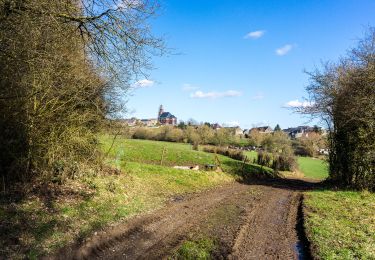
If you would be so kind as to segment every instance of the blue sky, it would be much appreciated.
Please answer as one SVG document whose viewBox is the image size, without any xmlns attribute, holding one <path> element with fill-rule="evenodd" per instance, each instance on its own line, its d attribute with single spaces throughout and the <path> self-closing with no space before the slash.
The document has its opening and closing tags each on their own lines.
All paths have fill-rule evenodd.
<svg viewBox="0 0 375 260">
<path fill-rule="evenodd" d="M 156 35 L 164 35 L 167 45 L 179 54 L 154 59 L 155 68 L 147 79 L 141 79 L 128 101 L 129 117 L 134 116 L 140 118 L 155 118 L 159 105 L 163 104 L 166 110 L 174 114 L 180 120 L 194 119 L 201 123 L 205 121 L 239 125 L 245 129 L 257 125 L 269 125 L 274 127 L 278 122 L 282 128 L 304 124 L 307 119 L 285 108 L 286 104 L 293 105 L 298 104 L 306 96 L 305 87 L 308 83 L 308 77 L 303 70 L 312 70 L 326 60 L 336 60 L 350 48 L 355 46 L 358 39 L 362 37 L 368 26 L 375 26 L 375 0 L 290 0 L 286 1 L 218 0 L 163 0 L 159 17 L 151 22 Z"/>
</svg>

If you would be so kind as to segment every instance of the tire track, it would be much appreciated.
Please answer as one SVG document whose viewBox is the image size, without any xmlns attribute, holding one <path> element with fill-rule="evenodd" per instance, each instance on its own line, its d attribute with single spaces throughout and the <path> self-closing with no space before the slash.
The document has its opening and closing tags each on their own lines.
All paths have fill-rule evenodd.
<svg viewBox="0 0 375 260">
<path fill-rule="evenodd" d="M 176 202 L 169 203 L 166 207 L 151 213 L 133 218 L 113 228 L 103 231 L 98 235 L 92 237 L 83 244 L 63 250 L 57 255 L 50 258 L 57 259 L 167 259 L 189 237 L 200 232 L 216 237 L 220 246 L 213 254 L 214 258 L 223 259 L 298 259 L 298 244 L 297 219 L 301 196 L 300 190 L 294 179 L 289 186 L 285 179 L 278 183 L 274 181 L 255 185 L 235 183 L 197 194 Z M 303 189 L 310 184 L 299 186 Z"/>
</svg>

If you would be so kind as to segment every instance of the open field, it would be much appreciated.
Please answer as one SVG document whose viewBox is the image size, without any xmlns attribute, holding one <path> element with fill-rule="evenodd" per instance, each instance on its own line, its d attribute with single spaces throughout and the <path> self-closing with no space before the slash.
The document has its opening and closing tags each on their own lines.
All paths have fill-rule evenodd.
<svg viewBox="0 0 375 260">
<path fill-rule="evenodd" d="M 245 151 L 244 153 L 251 162 L 252 162 L 255 160 L 256 162 L 257 158 L 257 152 L 255 151 Z"/>
<path fill-rule="evenodd" d="M 272 169 L 265 167 L 260 167 L 259 165 L 250 163 L 243 166 L 242 162 L 218 154 L 219 163 L 217 161 L 214 154 L 208 153 L 201 151 L 194 151 L 190 144 L 143 140 L 127 139 L 118 138 L 110 151 L 109 156 L 112 160 L 112 165 L 118 165 L 122 160 L 156 165 L 173 166 L 177 165 L 182 166 L 186 165 L 191 166 L 198 165 L 202 167 L 207 164 L 219 164 L 222 170 L 228 173 L 235 174 L 236 179 L 237 178 L 245 173 L 249 175 L 244 177 L 250 177 L 254 174 L 261 174 L 272 175 L 273 173 Z M 108 136 L 103 137 L 103 150 L 108 151 L 111 145 L 112 139 L 109 135 Z"/>
<path fill-rule="evenodd" d="M 17 202 L 9 203 L 1 200 L 0 217 L 3 223 L 0 227 L 2 236 L 8 238 L 1 240 L 1 255 L 11 258 L 20 258 L 27 257 L 33 259 L 51 253 L 76 241 L 84 242 L 87 237 L 92 239 L 98 237 L 93 233 L 99 231 L 100 243 L 119 236 L 128 239 L 125 231 L 132 227 L 139 229 L 139 238 L 156 246 L 147 249 L 150 254 L 170 255 L 172 258 L 222 256 L 246 257 L 250 253 L 262 257 L 270 253 L 274 256 L 295 258 L 300 252 L 285 250 L 293 244 L 300 243 L 295 229 L 297 209 L 299 203 L 300 191 L 312 188 L 315 184 L 310 184 L 299 181 L 295 183 L 291 180 L 267 180 L 258 185 L 239 185 L 235 180 L 246 180 L 246 176 L 263 175 L 272 175 L 272 170 L 253 164 L 244 165 L 240 162 L 221 155 L 217 155 L 223 172 L 209 171 L 196 171 L 173 169 L 172 165 L 203 165 L 216 162 L 215 155 L 199 151 L 195 151 L 187 144 L 125 139 L 119 138 L 112 144 L 112 139 L 106 136 L 101 139 L 104 153 L 112 146 L 106 162 L 121 171 L 113 172 L 104 175 L 96 173 L 52 187 L 38 187 L 39 192 L 32 192 Z M 374 257 L 373 246 L 375 242 L 374 194 L 366 193 L 318 190 L 306 192 L 305 205 L 307 234 L 312 243 L 314 255 L 324 258 L 336 258 L 345 259 Z M 110 247 L 104 246 L 98 255 L 108 257 L 142 253 L 115 243 Z M 142 229 L 162 237 L 166 234 L 153 228 L 156 223 L 171 229 L 169 239 L 149 240 L 149 233 L 143 234 Z M 314 177 L 321 171 L 322 165 L 313 164 L 320 161 L 306 160 L 301 162 L 307 170 L 313 165 L 312 174 L 308 177 Z M 286 244 L 277 243 L 269 246 L 270 237 L 279 236 Z M 116 232 L 102 234 L 101 229 L 107 230 L 111 225 Z M 44 193 L 44 190 L 56 190 L 54 194 Z M 284 216 L 282 225 L 278 222 L 280 216 Z M 170 222 L 170 214 L 174 215 L 174 222 Z M 130 217 L 143 214 L 141 218 Z M 259 230 L 254 233 L 247 230 Z M 188 224 L 181 226 L 182 221 Z M 202 192 L 202 194 L 187 195 Z M 263 227 L 269 227 L 267 231 Z M 98 245 L 90 245 L 94 248 Z"/>
<path fill-rule="evenodd" d="M 314 158 L 308 157 L 298 157 L 298 162 L 299 170 L 303 172 L 305 177 L 311 178 L 314 179 L 321 179 L 319 180 L 326 179 L 328 176 L 328 163 L 322 160 Z"/>
<path fill-rule="evenodd" d="M 375 259 L 375 194 L 367 192 L 343 191 L 319 190 L 315 190 L 306 193 L 304 202 L 305 206 L 305 225 L 307 235 L 312 244 L 312 250 L 314 254 L 321 259 Z"/>
<path fill-rule="evenodd" d="M 304 175 L 305 177 L 313 179 L 322 180 L 327 178 L 328 176 L 328 163 L 320 159 L 309 157 L 297 157 L 297 161 L 299 169 Z M 252 162 L 257 159 L 257 152 L 255 151 L 246 151 L 245 154 Z"/>
<path fill-rule="evenodd" d="M 190 146 L 182 144 L 134 140 L 125 140 L 117 139 L 108 157 L 108 163 L 122 172 L 118 174 L 99 175 L 94 172 L 79 179 L 69 180 L 64 185 L 50 184 L 46 186 L 38 187 L 16 202 L 10 203 L 4 198 L 1 202 L 0 208 L 1 230 L 2 238 L 0 242 L 0 255 L 10 258 L 21 258 L 25 257 L 34 258 L 54 251 L 78 239 L 82 239 L 96 230 L 137 214 L 144 213 L 161 207 L 168 201 L 175 196 L 201 191 L 232 182 L 240 178 L 236 173 L 244 173 L 241 162 L 222 156 L 218 156 L 224 172 L 192 171 L 173 169 L 170 165 L 202 165 L 215 162 L 212 154 L 192 150 Z M 255 173 L 268 171 L 256 165 L 249 165 L 244 168 Z M 111 139 L 107 137 L 102 139 L 104 152 L 111 145 Z M 163 166 L 159 165 L 164 146 L 166 150 Z M 55 190 L 52 194 L 46 191 Z"/>
</svg>

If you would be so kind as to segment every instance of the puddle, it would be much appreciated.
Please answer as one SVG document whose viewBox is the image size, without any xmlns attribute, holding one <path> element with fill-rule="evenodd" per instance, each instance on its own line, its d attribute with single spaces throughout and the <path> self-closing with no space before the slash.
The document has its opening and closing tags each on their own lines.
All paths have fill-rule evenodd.
<svg viewBox="0 0 375 260">
<path fill-rule="evenodd" d="M 310 247 L 310 243 L 307 238 L 304 227 L 303 205 L 303 196 L 301 195 L 299 202 L 297 214 L 297 221 L 296 228 L 298 240 L 296 244 L 295 245 L 294 249 L 297 255 L 297 259 L 300 260 L 306 260 L 313 259 L 311 253 Z"/>
<path fill-rule="evenodd" d="M 294 250 L 296 251 L 297 255 L 297 259 L 299 260 L 303 260 L 312 259 L 312 257 L 311 256 L 307 256 L 305 252 L 306 250 L 306 249 L 302 242 L 300 241 L 298 241 L 295 246 Z"/>
</svg>

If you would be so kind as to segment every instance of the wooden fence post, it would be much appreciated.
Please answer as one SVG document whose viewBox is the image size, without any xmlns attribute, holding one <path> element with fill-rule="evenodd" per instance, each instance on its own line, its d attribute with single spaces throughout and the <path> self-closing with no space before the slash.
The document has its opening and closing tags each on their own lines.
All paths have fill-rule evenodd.
<svg viewBox="0 0 375 260">
<path fill-rule="evenodd" d="M 221 163 L 216 152 L 215 153 L 215 163 L 216 163 L 219 165 L 217 166 L 221 168 Z"/>
<path fill-rule="evenodd" d="M 160 163 L 160 165 L 163 165 L 164 158 L 166 150 L 166 147 L 163 147 L 162 155 Z"/>
</svg>

